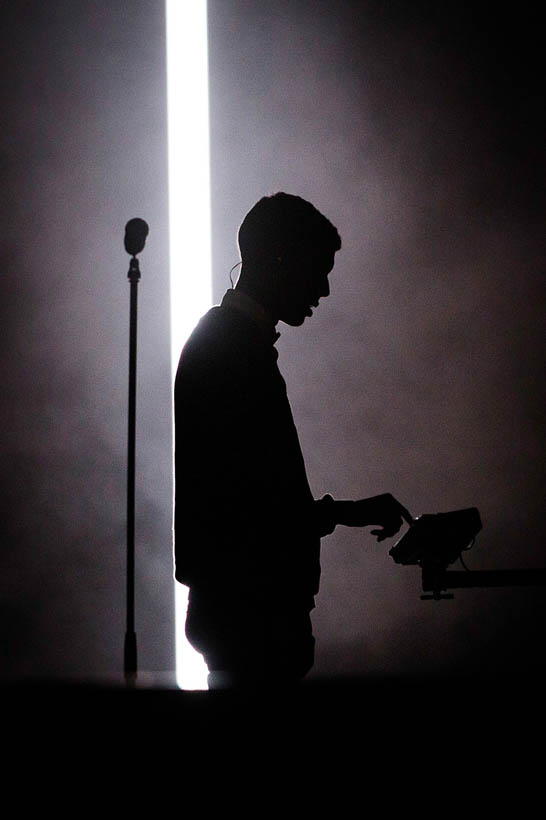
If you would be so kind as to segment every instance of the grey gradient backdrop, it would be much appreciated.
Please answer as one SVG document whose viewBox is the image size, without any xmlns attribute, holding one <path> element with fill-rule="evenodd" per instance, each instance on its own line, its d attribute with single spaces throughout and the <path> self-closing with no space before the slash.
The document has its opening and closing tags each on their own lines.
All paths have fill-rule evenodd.
<svg viewBox="0 0 546 820">
<path fill-rule="evenodd" d="M 215 0 L 209 2 L 214 299 L 219 302 L 238 256 L 234 235 L 246 211 L 261 195 L 283 189 L 308 198 L 336 224 L 344 242 L 331 278 L 332 294 L 301 329 L 283 327 L 278 346 L 314 493 L 348 498 L 392 491 L 415 515 L 478 505 L 485 527 L 466 563 L 477 568 L 546 567 L 544 531 L 544 112 L 541 28 L 530 9 L 492 13 L 489 4 L 342 2 Z M 3 200 L 1 333 L 2 514 L 1 591 L 2 678 L 120 679 L 124 622 L 126 421 L 129 294 L 122 228 L 137 214 L 151 223 L 140 284 L 137 459 L 137 623 L 141 669 L 166 672 L 175 668 L 171 546 L 171 422 L 164 19 L 163 2 L 41 3 L 30 1 L 2 3 L 3 126 L 0 137 Z M 366 531 L 339 529 L 323 543 L 323 578 L 314 618 L 318 647 L 314 678 L 541 671 L 546 616 L 542 589 L 461 590 L 452 602 L 421 602 L 418 571 L 396 566 Z M 184 263 L 184 228 L 180 226 L 174 247 L 180 268 Z"/>
</svg>

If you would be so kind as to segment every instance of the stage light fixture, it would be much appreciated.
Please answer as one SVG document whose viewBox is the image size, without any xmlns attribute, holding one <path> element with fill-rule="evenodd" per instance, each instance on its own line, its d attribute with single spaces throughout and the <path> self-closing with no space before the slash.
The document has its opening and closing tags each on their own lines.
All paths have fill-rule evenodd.
<svg viewBox="0 0 546 820">
<path fill-rule="evenodd" d="M 169 214 L 170 253 L 171 343 L 172 379 L 173 385 L 179 356 L 183 345 L 200 317 L 212 305 L 211 259 L 209 119 L 207 11 L 207 0 L 166 0 Z M 188 595 L 187 588 L 175 582 L 176 675 L 181 689 L 207 689 L 207 667 L 202 657 L 187 642 L 184 632 Z"/>
</svg>

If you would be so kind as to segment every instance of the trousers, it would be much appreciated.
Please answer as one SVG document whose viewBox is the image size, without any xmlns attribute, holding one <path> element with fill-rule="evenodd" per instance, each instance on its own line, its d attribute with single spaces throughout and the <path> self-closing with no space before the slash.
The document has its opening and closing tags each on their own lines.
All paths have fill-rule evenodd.
<svg viewBox="0 0 546 820">
<path fill-rule="evenodd" d="M 203 655 L 209 671 L 209 685 L 218 682 L 218 687 L 233 686 L 275 685 L 300 681 L 313 666 L 315 643 L 309 611 L 290 602 L 266 600 L 261 602 L 256 594 L 234 593 L 227 590 L 197 590 L 191 587 L 185 629 L 187 639 L 194 648 Z"/>
</svg>

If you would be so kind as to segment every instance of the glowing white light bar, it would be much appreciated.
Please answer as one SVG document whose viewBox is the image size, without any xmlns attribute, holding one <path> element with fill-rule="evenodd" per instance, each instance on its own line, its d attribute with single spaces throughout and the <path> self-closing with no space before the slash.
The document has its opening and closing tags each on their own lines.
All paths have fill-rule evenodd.
<svg viewBox="0 0 546 820">
<path fill-rule="evenodd" d="M 199 319 L 212 304 L 210 228 L 210 180 L 207 12 L 207 0 L 166 0 L 169 206 L 171 314 L 171 355 L 173 382 L 179 355 L 184 343 Z M 177 682 L 182 689 L 207 689 L 207 668 L 202 657 L 187 642 L 184 632 L 188 589 L 175 582 L 175 619 Z"/>
</svg>

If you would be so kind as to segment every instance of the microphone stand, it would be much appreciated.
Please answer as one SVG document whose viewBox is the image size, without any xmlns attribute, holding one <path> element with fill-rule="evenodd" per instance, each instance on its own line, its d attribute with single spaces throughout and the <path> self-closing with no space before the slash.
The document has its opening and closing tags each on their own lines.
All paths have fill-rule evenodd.
<svg viewBox="0 0 546 820">
<path fill-rule="evenodd" d="M 130 319 L 129 342 L 129 389 L 128 412 L 128 457 L 127 480 L 127 577 L 126 602 L 127 606 L 124 651 L 124 669 L 126 684 L 133 687 L 137 677 L 137 642 L 135 628 L 135 433 L 136 411 L 136 361 L 137 339 L 137 290 L 140 273 L 138 258 L 134 254 L 130 261 L 128 276 L 130 283 Z"/>
</svg>

